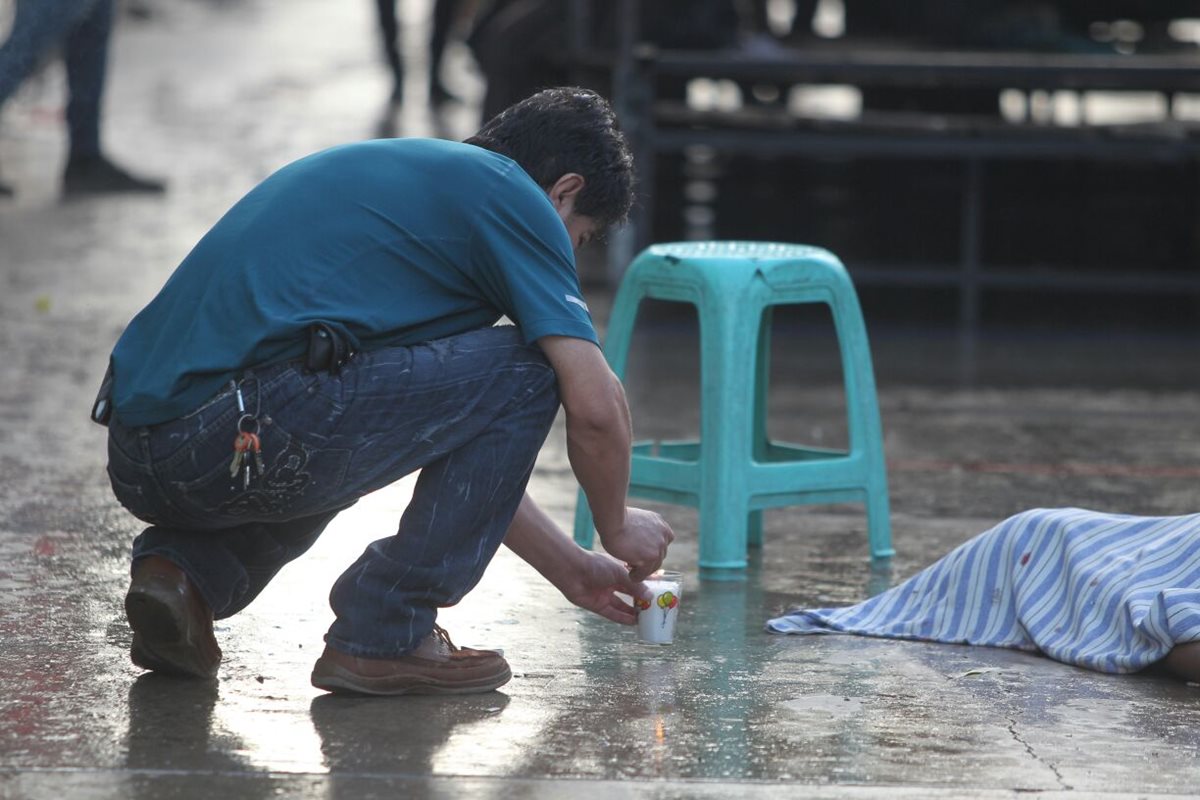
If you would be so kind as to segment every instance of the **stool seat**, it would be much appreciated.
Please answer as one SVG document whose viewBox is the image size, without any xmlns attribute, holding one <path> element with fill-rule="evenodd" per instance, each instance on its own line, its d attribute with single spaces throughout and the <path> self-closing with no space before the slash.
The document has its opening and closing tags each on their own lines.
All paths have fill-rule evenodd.
<svg viewBox="0 0 1200 800">
<path fill-rule="evenodd" d="M 694 304 L 697 310 L 700 332 L 700 440 L 637 442 L 633 449 L 629 495 L 695 507 L 699 512 L 700 567 L 710 569 L 741 569 L 747 565 L 747 547 L 762 543 L 762 509 L 806 503 L 862 502 L 866 505 L 869 550 L 872 558 L 892 557 L 886 470 L 874 377 L 866 330 L 853 284 L 840 261 L 826 250 L 805 245 L 765 242 L 710 241 L 657 244 L 639 254 L 622 279 L 611 314 L 603 353 L 617 377 L 624 378 L 638 306 L 644 298 Z M 847 450 L 824 449 L 771 441 L 766 432 L 771 316 L 773 306 L 822 302 L 829 307 L 837 334 L 846 398 L 849 441 Z M 581 490 L 576 509 L 574 539 L 590 549 L 594 538 L 593 517 Z"/>
</svg>

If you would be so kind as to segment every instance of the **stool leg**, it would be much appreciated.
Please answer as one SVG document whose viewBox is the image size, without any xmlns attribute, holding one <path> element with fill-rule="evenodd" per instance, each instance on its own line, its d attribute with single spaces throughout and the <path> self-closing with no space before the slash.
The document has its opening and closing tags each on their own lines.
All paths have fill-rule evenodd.
<svg viewBox="0 0 1200 800">
<path fill-rule="evenodd" d="M 764 310 L 760 321 L 756 351 L 754 391 L 754 410 L 753 437 L 754 457 L 756 461 L 763 462 L 768 459 L 770 443 L 767 427 L 769 410 L 768 404 L 770 369 L 771 328 L 774 310 L 768 305 Z M 747 531 L 747 543 L 749 547 L 761 547 L 763 542 L 763 515 L 761 511 L 753 511 L 748 514 Z"/>
<path fill-rule="evenodd" d="M 745 503 L 732 498 L 717 498 L 703 497 L 699 506 L 699 566 L 706 569 L 744 569 L 747 565 L 747 524 L 748 514 Z"/>
<path fill-rule="evenodd" d="M 895 551 L 892 545 L 890 522 L 890 507 L 886 481 L 884 480 L 881 485 L 873 485 L 868 488 L 867 501 L 868 541 L 870 554 L 873 559 L 889 558 L 895 555 Z"/>
<path fill-rule="evenodd" d="M 760 510 L 749 512 L 747 522 L 747 546 L 751 548 L 758 548 L 762 547 L 763 541 L 763 512 Z"/>
<path fill-rule="evenodd" d="M 641 300 L 645 297 L 645 287 L 637 281 L 637 262 L 621 285 L 614 301 L 606 332 L 603 351 L 610 367 L 618 378 L 623 379 L 627 364 L 629 349 Z"/>
<path fill-rule="evenodd" d="M 868 534 L 870 551 L 873 559 L 894 556 L 890 532 L 890 513 L 885 457 L 883 448 L 881 423 L 869 344 L 864 321 L 852 286 L 847 279 L 844 285 L 839 287 L 830 306 L 838 333 L 844 376 L 851 452 L 861 453 L 866 464 L 867 477 L 863 488 L 867 496 Z"/>
<path fill-rule="evenodd" d="M 739 569 L 747 566 L 747 543 L 749 516 L 749 478 L 747 473 L 754 450 L 755 403 L 752 394 L 756 379 L 757 359 L 746 359 L 745 354 L 758 342 L 760 313 L 746 313 L 755 307 L 753 298 L 716 296 L 702 299 L 708 305 L 701 309 L 701 480 L 699 504 L 699 535 L 700 567 L 714 569 Z"/>
</svg>

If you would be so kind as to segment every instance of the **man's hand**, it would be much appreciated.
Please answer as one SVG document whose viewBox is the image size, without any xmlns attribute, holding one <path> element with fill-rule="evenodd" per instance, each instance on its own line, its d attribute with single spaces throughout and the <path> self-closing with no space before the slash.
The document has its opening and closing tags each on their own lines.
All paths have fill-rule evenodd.
<svg viewBox="0 0 1200 800">
<path fill-rule="evenodd" d="M 618 623 L 633 624 L 637 615 L 629 603 L 616 596 L 618 592 L 650 600 L 652 594 L 636 574 L 631 576 L 629 567 L 612 556 L 579 548 L 526 494 L 520 505 L 505 538 L 506 545 L 547 579 L 572 603 Z M 629 509 L 633 517 L 641 520 L 643 529 L 658 531 L 660 539 L 665 534 L 665 540 L 661 547 L 662 554 L 673 535 L 658 515 L 636 509 Z M 630 541 L 648 538 L 639 534 L 631 537 Z M 661 555 L 649 570 L 653 571 L 661 561 Z"/>
<path fill-rule="evenodd" d="M 636 623 L 636 611 L 630 603 L 618 596 L 618 592 L 635 597 L 650 599 L 651 592 L 644 584 L 631 578 L 625 565 L 610 556 L 599 552 L 587 551 L 577 570 L 560 584 L 558 588 L 569 601 L 578 606 L 621 624 L 632 625 Z"/>
<path fill-rule="evenodd" d="M 632 580 L 641 581 L 660 568 L 674 535 L 668 523 L 657 513 L 627 506 L 624 524 L 614 530 L 601 534 L 602 543 L 609 554 L 626 563 Z"/>
</svg>

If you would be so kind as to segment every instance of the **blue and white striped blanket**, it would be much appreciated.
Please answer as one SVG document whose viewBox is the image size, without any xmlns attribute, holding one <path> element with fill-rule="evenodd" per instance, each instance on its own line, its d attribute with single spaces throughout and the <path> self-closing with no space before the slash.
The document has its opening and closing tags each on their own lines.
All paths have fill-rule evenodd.
<svg viewBox="0 0 1200 800">
<path fill-rule="evenodd" d="M 858 605 L 840 609 L 796 610 L 768 622 L 767 630 L 778 633 L 838 633 L 1013 648 L 1040 652 L 1059 661 L 1109 673 L 1135 672 L 1161 659 L 1177 644 L 1200 640 L 1200 515 L 1156 518 L 1106 514 L 1071 508 L 1030 510 L 1017 515 L 969 541 L 907 581 Z"/>
</svg>

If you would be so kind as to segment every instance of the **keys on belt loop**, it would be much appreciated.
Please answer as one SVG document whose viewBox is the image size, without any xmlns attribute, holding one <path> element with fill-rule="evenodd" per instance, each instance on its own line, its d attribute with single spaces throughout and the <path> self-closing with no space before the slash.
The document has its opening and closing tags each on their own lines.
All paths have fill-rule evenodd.
<svg viewBox="0 0 1200 800">
<path fill-rule="evenodd" d="M 249 488 L 252 471 L 260 478 L 266 470 L 261 452 L 261 442 L 258 434 L 260 427 L 257 419 L 252 415 L 243 413 L 238 421 L 238 432 L 233 444 L 234 455 L 230 465 L 230 477 L 235 480 L 240 472 L 243 477 L 243 491 Z M 245 411 L 239 387 L 238 393 L 239 409 Z"/>
</svg>

